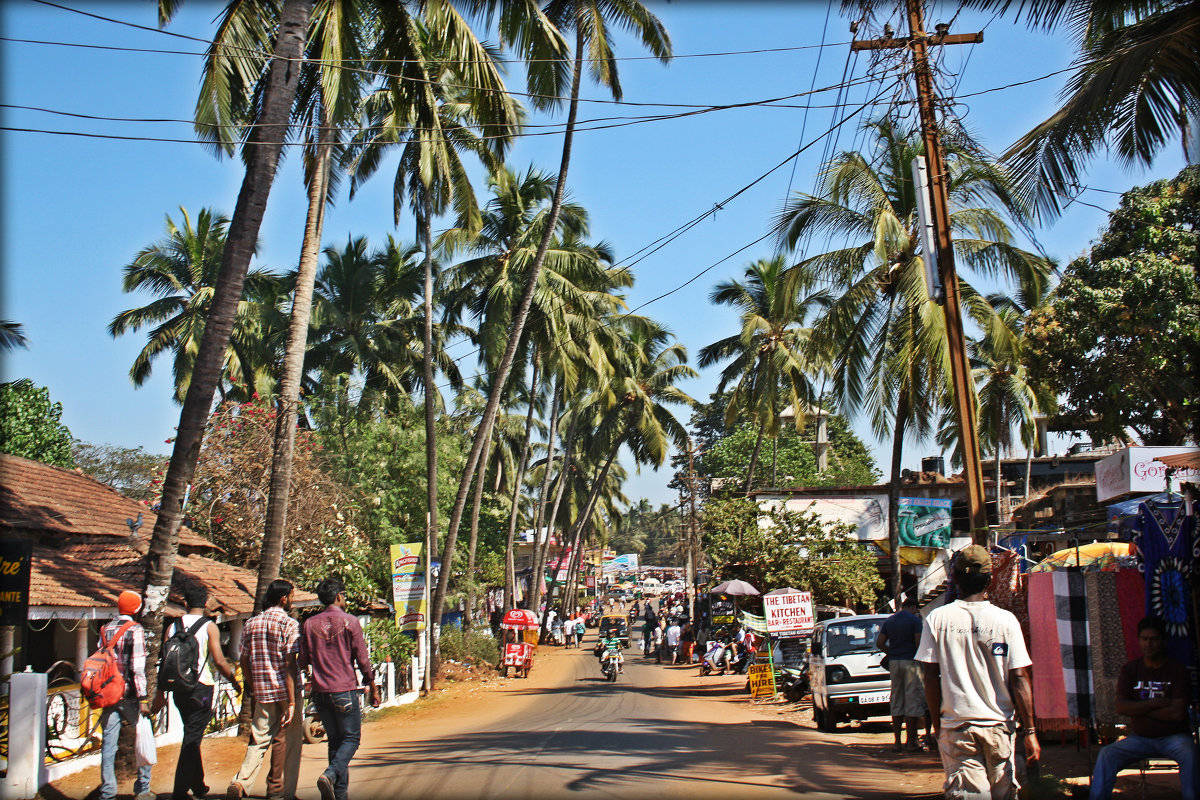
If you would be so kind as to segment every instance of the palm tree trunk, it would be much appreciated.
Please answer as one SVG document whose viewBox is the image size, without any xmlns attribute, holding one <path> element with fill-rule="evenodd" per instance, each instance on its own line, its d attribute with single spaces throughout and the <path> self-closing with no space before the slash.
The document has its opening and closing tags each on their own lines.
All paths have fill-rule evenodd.
<svg viewBox="0 0 1200 800">
<path fill-rule="evenodd" d="M 511 608 L 514 601 L 516 581 L 514 558 L 515 538 L 520 506 L 519 502 L 531 444 L 533 418 L 535 413 L 536 397 L 540 380 L 540 372 L 536 346 L 532 357 L 533 365 L 533 372 L 530 383 L 530 393 L 522 448 L 518 463 L 518 467 L 513 486 L 506 546 L 505 609 Z M 535 575 L 531 577 L 531 592 Z"/>
<path fill-rule="evenodd" d="M 164 479 L 161 503 L 146 559 L 144 623 L 147 627 L 147 677 L 153 684 L 160 645 L 163 612 L 173 575 L 187 489 L 193 477 L 215 390 L 219 382 L 224 355 L 230 338 L 246 274 L 254 249 L 286 134 L 299 77 L 312 0 L 285 0 L 281 12 L 280 25 L 263 100 L 262 112 L 245 145 L 246 172 L 228 230 L 226 245 L 208 318 L 184 404 L 170 462 Z"/>
<path fill-rule="evenodd" d="M 475 577 L 475 568 L 479 529 L 479 521 L 484 483 L 486 476 L 486 466 L 490 448 L 489 438 L 482 455 L 483 468 L 476 477 L 473 496 L 467 559 L 468 591 L 467 609 L 463 619 L 464 630 L 470 630 L 472 626 L 472 616 L 478 599 L 477 594 L 477 588 L 478 584 Z"/>
<path fill-rule="evenodd" d="M 900 478 L 904 435 L 908 414 L 908 399 L 907 390 L 902 390 L 897 407 L 894 423 L 889 494 L 888 524 L 891 579 L 890 589 L 896 612 L 900 607 L 901 577 L 900 554 L 900 541 L 898 521 L 900 492 Z"/>
<path fill-rule="evenodd" d="M 435 617 L 441 613 L 448 585 L 450 569 L 459 526 L 474 473 L 478 465 L 483 443 L 490 435 L 524 329 L 545 257 L 557 226 L 563 200 L 577 118 L 582 70 L 584 38 L 581 26 L 577 26 L 577 31 L 570 103 L 558 178 L 544 233 L 529 272 L 521 299 L 513 318 L 512 328 L 506 348 L 493 379 L 493 386 L 480 424 L 463 470 L 458 491 L 451 514 L 442 561 L 448 567 L 440 573 L 431 613 Z M 440 655 L 436 643 L 433 654 L 435 666 Z"/>
<path fill-rule="evenodd" d="M 549 540 L 549 532 L 552 528 L 552 522 L 545 525 L 545 503 L 549 490 L 554 460 L 554 447 L 561 396 L 561 384 L 556 379 L 552 397 L 547 446 L 547 456 L 534 519 L 535 541 L 533 575 L 543 575 L 545 567 L 545 555 Z M 531 596 L 531 605 L 536 609 L 541 599 L 541 581 L 536 581 Z M 540 532 L 542 527 L 546 527 L 547 535 L 543 541 Z"/>
<path fill-rule="evenodd" d="M 749 494 L 751 488 L 753 477 L 759 457 L 763 440 L 765 435 L 765 426 L 760 425 L 755 446 L 753 450 L 748 470 L 744 487 L 744 493 Z"/>
<path fill-rule="evenodd" d="M 423 210 L 419 223 L 424 246 L 424 272 L 423 305 L 424 315 L 422 368 L 424 387 L 424 399 L 427 501 L 425 563 L 429 566 L 431 556 L 436 550 L 439 525 L 438 513 L 436 417 L 437 413 L 436 392 L 433 376 L 433 301 L 434 279 L 433 274 L 432 207 L 429 187 L 424 187 Z M 431 645 L 440 635 L 441 613 L 429 617 L 427 631 Z M 432 685 L 431 669 L 437 668 L 428 658 L 426 664 L 426 686 Z M 451 570 L 452 561 L 443 559 L 441 572 L 448 574 Z M 430 580 L 427 574 L 426 587 Z"/>
<path fill-rule="evenodd" d="M 322 113 L 322 129 L 318 136 L 317 160 L 308 192 L 309 203 L 303 242 L 298 267 L 277 404 L 278 417 L 274 436 L 271 475 L 255 598 L 254 613 L 261 613 L 264 596 L 271 582 L 279 578 L 287 520 L 300 389 L 325 212 L 328 194 L 328 181 L 334 135 L 327 113 Z"/>
</svg>

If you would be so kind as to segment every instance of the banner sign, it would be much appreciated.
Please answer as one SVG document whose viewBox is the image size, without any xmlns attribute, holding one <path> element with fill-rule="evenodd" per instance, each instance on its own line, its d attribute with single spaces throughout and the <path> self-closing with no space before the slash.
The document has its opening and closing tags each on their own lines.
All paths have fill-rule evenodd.
<svg viewBox="0 0 1200 800">
<path fill-rule="evenodd" d="M 716 625 L 725 624 L 732 624 L 735 620 L 735 607 L 732 599 L 714 597 L 711 601 L 711 617 L 712 623 Z"/>
<path fill-rule="evenodd" d="M 749 670 L 749 678 L 751 697 L 756 698 L 765 696 L 772 697 L 776 692 L 773 670 L 771 664 L 763 662 L 750 665 Z"/>
<path fill-rule="evenodd" d="M 605 574 L 609 574 L 621 572 L 634 571 L 638 570 L 638 554 L 634 553 L 632 554 L 624 554 L 607 561 L 604 565 L 603 570 Z"/>
<path fill-rule="evenodd" d="M 886 494 L 879 495 L 815 497 L 806 496 L 800 497 L 775 496 L 765 494 L 759 496 L 759 508 L 765 512 L 782 507 L 788 511 L 816 514 L 822 521 L 832 524 L 850 524 L 855 530 L 854 537 L 862 541 L 871 541 L 888 538 L 888 498 Z"/>
<path fill-rule="evenodd" d="M 32 541 L 8 541 L 0 542 L 0 625 L 24 625 L 27 619 L 31 573 Z"/>
<path fill-rule="evenodd" d="M 951 537 L 951 515 L 952 501 L 948 498 L 901 498 L 899 499 L 898 516 L 899 541 L 902 547 L 920 547 L 947 548 Z"/>
<path fill-rule="evenodd" d="M 789 637 L 800 637 L 811 633 L 814 623 L 812 596 L 810 591 L 784 594 L 769 594 L 762 597 L 764 605 L 767 631 L 773 636 L 782 638 Z"/>
<path fill-rule="evenodd" d="M 1095 463 L 1095 470 L 1098 502 L 1130 493 L 1154 493 L 1166 491 L 1168 465 L 1155 460 L 1157 457 L 1195 452 L 1199 449 L 1193 446 L 1157 447 L 1130 446 Z M 1181 481 L 1196 482 L 1200 477 L 1200 470 L 1181 467 L 1174 470 L 1172 477 L 1172 489 L 1176 491 Z"/>
<path fill-rule="evenodd" d="M 390 553 L 394 604 L 397 626 L 402 630 L 422 631 L 426 628 L 427 617 L 425 580 L 421 560 L 424 543 L 394 544 L 390 546 Z"/>
</svg>

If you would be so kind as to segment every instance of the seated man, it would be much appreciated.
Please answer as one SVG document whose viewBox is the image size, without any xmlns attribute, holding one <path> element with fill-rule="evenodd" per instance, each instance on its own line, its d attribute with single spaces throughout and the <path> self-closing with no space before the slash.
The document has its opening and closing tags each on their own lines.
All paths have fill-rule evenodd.
<svg viewBox="0 0 1200 800">
<path fill-rule="evenodd" d="M 1147 758 L 1156 757 L 1174 760 L 1178 764 L 1183 800 L 1197 800 L 1196 747 L 1189 730 L 1187 709 L 1191 696 L 1190 681 L 1186 667 L 1166 656 L 1166 626 L 1158 617 L 1146 617 L 1138 623 L 1139 641 L 1143 656 L 1125 664 L 1117 681 L 1116 713 L 1129 717 L 1129 735 L 1105 747 L 1100 751 L 1091 780 L 1090 800 L 1110 798 L 1118 771 Z"/>
</svg>

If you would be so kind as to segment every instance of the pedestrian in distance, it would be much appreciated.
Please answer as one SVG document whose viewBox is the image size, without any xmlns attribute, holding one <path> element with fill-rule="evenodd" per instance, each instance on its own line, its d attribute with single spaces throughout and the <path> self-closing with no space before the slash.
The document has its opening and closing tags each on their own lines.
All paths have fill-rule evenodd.
<svg viewBox="0 0 1200 800">
<path fill-rule="evenodd" d="M 370 705 L 377 707 L 381 701 L 361 627 L 357 619 L 345 611 L 346 599 L 344 584 L 338 577 L 330 577 L 321 582 L 316 592 L 325 609 L 305 621 L 300 638 L 299 668 L 310 673 L 312 686 L 312 699 L 327 735 L 328 742 L 328 765 L 316 782 L 322 800 L 348 800 L 349 762 L 359 746 L 361 735 L 361 712 L 357 690 L 360 684 L 355 675 L 356 664 L 368 689 Z"/>
<path fill-rule="evenodd" d="M 662 625 L 656 624 L 651 632 L 650 647 L 654 654 L 656 659 L 656 663 L 662 664 L 663 643 L 664 629 Z"/>
<path fill-rule="evenodd" d="M 910 594 L 904 598 L 900 611 L 890 616 L 882 625 L 876 640 L 876 646 L 886 654 L 891 681 L 890 690 L 890 707 L 894 740 L 892 752 L 908 751 L 913 752 L 923 750 L 919 741 L 919 725 L 926 712 L 926 704 L 922 664 L 914 660 L 924 627 L 916 597 Z M 907 741 L 902 746 L 902 729 L 907 725 Z"/>
<path fill-rule="evenodd" d="M 1119 674 L 1116 695 L 1116 713 L 1129 718 L 1129 732 L 1127 736 L 1101 749 L 1090 782 L 1090 800 L 1105 800 L 1111 796 L 1118 772 L 1129 765 L 1154 757 L 1170 759 L 1178 763 L 1182 799 L 1195 800 L 1200 796 L 1197 769 L 1197 749 L 1189 728 L 1188 708 L 1192 695 L 1188 671 L 1184 666 L 1166 655 L 1167 630 L 1163 619 L 1148 616 L 1138 623 L 1138 635 L 1142 656 L 1126 663 Z"/>
<path fill-rule="evenodd" d="M 677 664 L 679 656 L 679 648 L 681 637 L 681 629 L 677 622 L 673 620 L 667 628 L 665 634 L 665 645 L 671 657 L 671 664 Z"/>
<path fill-rule="evenodd" d="M 1015 723 L 1019 718 L 1027 761 L 1034 762 L 1041 756 L 1034 720 L 1029 656 L 1015 615 L 988 602 L 986 592 L 991 576 L 991 559 L 987 548 L 972 544 L 955 554 L 952 572 L 961 598 L 932 611 L 926 618 L 915 659 L 923 663 L 926 702 L 934 717 L 934 728 L 945 773 L 944 792 L 945 798 L 1008 800 L 1016 797 L 1020 787 L 1016 775 Z"/>
<path fill-rule="evenodd" d="M 216 624 L 206 616 L 205 608 L 208 598 L 208 589 L 201 584 L 193 582 L 186 586 L 183 593 L 187 612 L 165 628 L 164 633 L 168 638 L 177 634 L 191 635 L 197 643 L 195 672 L 199 679 L 191 691 L 175 690 L 171 692 L 174 704 L 180 715 L 184 729 L 175 772 L 172 800 L 184 800 L 190 791 L 194 798 L 204 798 L 210 789 L 204 782 L 204 770 L 201 746 L 205 732 L 212 718 L 215 678 L 214 669 L 231 682 L 236 695 L 241 695 L 242 687 L 233 668 L 225 658 L 220 642 L 220 633 Z M 163 670 L 160 665 L 160 682 L 155 701 L 156 710 L 166 703 L 162 684 Z"/>
<path fill-rule="evenodd" d="M 576 648 L 581 648 L 586 629 L 584 616 L 581 613 L 575 621 L 574 633 L 576 644 Z"/>
<path fill-rule="evenodd" d="M 249 743 L 241 767 L 227 788 L 227 800 L 241 800 L 253 787 L 268 748 L 271 756 L 266 782 L 266 800 L 280 800 L 295 793 L 300 756 L 301 741 L 297 660 L 299 645 L 299 623 L 289 615 L 294 597 L 294 585 L 287 580 L 277 579 L 268 586 L 263 601 L 264 611 L 245 623 L 242 635 L 241 665 L 247 688 L 254 700 Z"/>
<path fill-rule="evenodd" d="M 119 735 L 123 725 L 135 724 L 139 715 L 150 713 L 150 706 L 145 668 L 146 660 L 145 629 L 135 619 L 142 606 L 142 598 L 137 592 L 126 590 L 118 596 L 116 617 L 104 625 L 100 634 L 101 646 L 111 645 L 118 672 L 125 677 L 125 692 L 121 702 L 102 709 L 99 719 L 99 727 L 102 732 L 101 763 L 101 784 L 98 795 L 99 800 L 113 800 L 117 794 L 117 782 L 115 768 Z M 138 767 L 134 783 L 134 800 L 154 800 L 155 796 L 150 790 L 152 766 Z"/>
</svg>

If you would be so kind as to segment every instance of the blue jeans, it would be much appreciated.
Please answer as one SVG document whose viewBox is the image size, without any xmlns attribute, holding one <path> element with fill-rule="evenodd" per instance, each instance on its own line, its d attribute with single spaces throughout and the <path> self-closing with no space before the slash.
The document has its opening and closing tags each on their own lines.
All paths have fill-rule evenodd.
<svg viewBox="0 0 1200 800">
<path fill-rule="evenodd" d="M 313 692 L 313 700 L 327 735 L 329 764 L 325 771 L 333 785 L 335 797 L 341 800 L 348 797 L 348 775 L 349 763 L 359 745 L 361 737 L 361 715 L 357 690 L 334 693 Z"/>
<path fill-rule="evenodd" d="M 1121 769 L 1147 758 L 1155 757 L 1174 760 L 1178 764 L 1183 800 L 1197 800 L 1196 771 L 1196 747 L 1189 734 L 1178 734 L 1156 738 L 1149 738 L 1131 734 L 1101 749 L 1091 779 L 1090 800 L 1101 800 L 1111 797 L 1117 774 Z"/>
<path fill-rule="evenodd" d="M 113 706 L 101 712 L 99 723 L 102 731 L 102 743 L 101 784 L 99 792 L 99 800 L 113 800 L 117 794 L 117 782 L 115 772 L 115 761 L 118 750 L 118 739 L 121 729 L 121 716 Z M 134 784 L 134 795 L 141 794 L 149 789 L 152 767 L 148 765 L 138 768 Z"/>
</svg>

